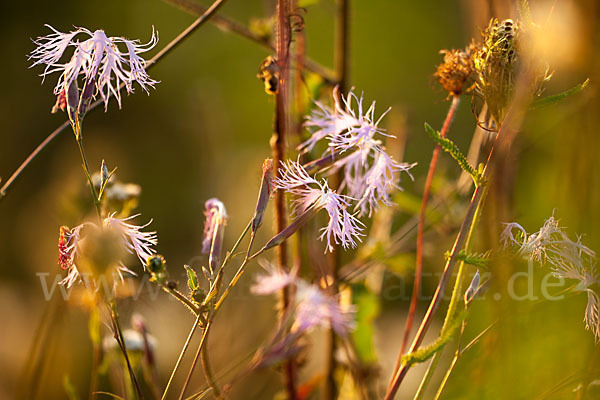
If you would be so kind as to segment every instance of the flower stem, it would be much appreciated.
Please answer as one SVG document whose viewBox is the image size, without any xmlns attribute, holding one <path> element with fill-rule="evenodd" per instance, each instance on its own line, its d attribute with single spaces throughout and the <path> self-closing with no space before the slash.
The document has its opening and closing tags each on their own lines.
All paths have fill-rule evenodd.
<svg viewBox="0 0 600 400">
<path fill-rule="evenodd" d="M 290 12 L 290 0 L 278 0 L 276 9 L 277 33 L 276 54 L 280 72 L 280 87 L 275 100 L 274 130 L 271 140 L 273 159 L 276 170 L 275 176 L 280 176 L 281 164 L 285 157 L 286 143 L 286 136 L 289 118 L 288 111 L 289 69 L 289 47 L 291 40 L 290 36 L 291 32 L 289 16 Z M 297 367 L 294 358 L 290 357 L 284 364 L 284 384 L 288 399 L 293 400 L 297 399 L 296 388 L 296 371 Z M 275 231 L 278 233 L 285 229 L 287 224 L 286 200 L 284 191 L 276 191 L 274 201 L 275 223 Z M 276 256 L 278 268 L 282 271 L 288 271 L 287 244 L 284 240 L 278 247 Z M 280 311 L 280 323 L 290 304 L 290 288 L 285 288 L 281 290 Z"/>
<path fill-rule="evenodd" d="M 192 338 L 195 331 L 199 325 L 200 320 L 201 316 L 199 313 L 190 331 L 182 349 L 179 356 L 177 361 L 172 371 L 162 396 L 160 400 L 165 400 L 172 383 L 175 375 L 177 371 L 188 348 Z"/>
<path fill-rule="evenodd" d="M 126 362 L 127 368 L 129 372 L 131 380 L 135 386 L 136 392 L 136 397 L 141 400 L 145 399 L 144 398 L 142 392 L 137 379 L 130 362 L 127 351 L 125 342 L 119 322 L 115 299 L 110 300 L 111 318 L 113 329 L 114 336 L 118 343 Z"/>
<path fill-rule="evenodd" d="M 82 161 L 82 166 L 88 182 L 93 200 L 96 211 L 99 219 L 101 220 L 102 218 L 100 200 L 97 194 L 93 183 L 83 145 L 80 125 L 79 121 L 74 128 L 76 140 L 81 157 Z"/>
<path fill-rule="evenodd" d="M 464 261 L 459 264 L 458 271 L 448 309 L 441 331 L 440 335 L 444 335 L 454 319 L 456 315 L 459 303 L 462 298 L 464 284 L 466 277 Z M 434 356 L 427 371 L 422 380 L 419 388 L 415 396 L 415 400 L 422 398 L 432 376 L 433 376 L 442 353 L 441 348 Z M 489 186 L 486 185 L 480 202 L 476 210 L 464 247 L 465 251 L 469 249 L 475 229 L 478 223 L 488 190 Z M 462 337 L 465 322 L 463 322 L 460 335 Z"/>
<path fill-rule="evenodd" d="M 194 370 L 203 348 L 206 342 L 207 336 L 211 326 L 211 321 L 209 320 L 204 330 L 197 350 L 193 360 L 189 371 L 179 396 L 177 399 L 182 400 L 189 385 Z"/>
<path fill-rule="evenodd" d="M 399 355 L 394 370 L 394 374 L 400 367 L 402 357 L 410 336 L 416 312 L 417 303 L 421 285 L 422 276 L 423 254 L 423 240 L 426 212 L 431 187 L 441 148 L 438 144 L 433 151 L 425 184 L 422 202 L 419 217 L 417 236 L 416 255 L 416 264 L 414 282 L 409 311 Z M 460 102 L 460 96 L 454 95 L 442 128 L 440 132 L 440 137 L 445 137 L 450 127 L 457 108 Z"/>
<path fill-rule="evenodd" d="M 169 287 L 165 284 L 160 285 L 164 291 L 172 296 L 177 300 L 187 307 L 191 311 L 201 319 L 201 322 L 206 323 L 206 321 L 202 315 L 201 310 L 198 306 L 189 299 L 182 293 L 175 289 Z"/>
<path fill-rule="evenodd" d="M 482 199 L 493 162 L 495 153 L 507 154 L 524 117 L 524 113 L 533 95 L 533 74 L 529 71 L 525 71 L 518 79 L 512 102 L 496 136 L 490 151 L 482 173 L 481 184 L 476 187 L 457 236 L 436 291 L 414 339 L 408 351 L 410 353 L 414 352 L 420 345 L 433 319 L 449 281 L 459 253 L 462 248 L 475 217 L 476 211 Z M 411 365 L 402 365 L 394 375 L 388 387 L 385 400 L 392 400 L 409 369 Z M 494 151 L 497 146 L 498 150 Z"/>
<path fill-rule="evenodd" d="M 201 362 L 206 379 L 208 384 L 213 391 L 214 396 L 218 398 L 221 396 L 221 392 L 214 378 L 210 362 L 207 346 L 204 346 L 201 351 Z"/>
<path fill-rule="evenodd" d="M 349 54 L 349 34 L 350 0 L 336 0 L 334 58 L 335 71 L 338 82 L 338 88 L 341 94 L 345 94 L 347 90 Z M 337 398 L 338 390 L 335 378 L 335 374 L 337 366 L 336 357 L 336 335 L 334 330 L 330 326 L 326 339 L 326 353 L 325 378 L 323 382 L 321 396 L 322 400 L 332 400 Z M 329 291 L 333 298 L 335 298 L 338 290 L 337 285 L 340 262 L 340 257 L 339 246 L 335 245 L 329 256 L 329 276 L 324 281 L 333 283 L 329 287 Z M 332 177 L 331 183 L 333 189 L 337 189 L 341 181 L 341 171 L 337 171 Z"/>
</svg>

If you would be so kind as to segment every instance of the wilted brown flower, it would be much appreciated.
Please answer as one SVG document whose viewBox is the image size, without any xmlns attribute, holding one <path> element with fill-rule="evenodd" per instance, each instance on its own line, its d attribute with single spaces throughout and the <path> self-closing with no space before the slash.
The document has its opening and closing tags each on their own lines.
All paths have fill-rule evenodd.
<svg viewBox="0 0 600 400">
<path fill-rule="evenodd" d="M 450 95 L 458 95 L 473 90 L 475 80 L 473 74 L 474 70 L 474 66 L 472 57 L 472 53 L 477 50 L 475 44 L 471 44 L 464 50 L 456 49 L 448 50 L 444 49 L 439 52 L 445 56 L 443 62 L 438 66 L 434 76 L 438 81 Z"/>
</svg>

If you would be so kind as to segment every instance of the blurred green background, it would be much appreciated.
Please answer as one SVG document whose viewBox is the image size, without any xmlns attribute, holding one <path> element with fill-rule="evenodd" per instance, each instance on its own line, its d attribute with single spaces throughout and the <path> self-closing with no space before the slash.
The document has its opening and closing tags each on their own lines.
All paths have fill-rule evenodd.
<svg viewBox="0 0 600 400">
<path fill-rule="evenodd" d="M 85 145 L 91 165 L 98 166 L 103 158 L 110 167 L 117 166 L 119 180 L 141 184 L 143 191 L 138 210 L 159 234 L 158 251 L 166 256 L 173 276 L 182 280 L 184 263 L 199 265 L 205 199 L 216 196 L 226 204 L 229 216 L 226 240 L 230 246 L 253 213 L 263 158 L 268 157 L 274 104 L 255 75 L 267 52 L 256 44 L 206 24 L 149 73 L 160 82 L 148 97 L 139 88 L 135 95 L 124 97 L 121 111 L 112 100 L 108 112 L 91 112 L 84 124 Z M 600 41 L 600 4 L 595 0 L 557 1 L 550 22 L 559 34 L 549 40 L 550 63 L 555 74 L 545 93 L 561 92 L 590 77 L 591 85 L 585 92 L 561 103 L 529 114 L 506 165 L 510 165 L 510 186 L 501 198 L 512 219 L 535 232 L 554 211 L 571 236 L 584 233 L 583 242 L 600 251 L 600 103 L 598 96 Z M 490 16 L 515 18 L 513 2 L 468 0 L 419 2 L 402 0 L 352 0 L 350 83 L 370 101 L 377 99 L 379 113 L 391 106 L 394 110 L 382 123 L 393 133 L 406 137 L 405 161 L 420 163 L 412 170 L 416 181 L 402 180 L 407 194 L 420 196 L 433 144 L 422 129 L 424 121 L 439 129 L 449 104 L 431 76 L 440 60 L 439 49 L 464 47 L 484 29 Z M 76 146 L 70 131 L 65 131 L 33 162 L 0 205 L 0 398 L 14 398 L 38 321 L 46 307 L 37 272 L 56 272 L 58 230 L 61 225 L 75 226 L 87 215 L 72 203 L 86 187 Z M 469 340 L 496 318 L 504 322 L 459 362 L 444 398 L 475 399 L 536 398 L 570 375 L 577 377 L 548 398 L 575 398 L 572 391 L 590 370 L 598 378 L 598 348 L 591 333 L 583 330 L 584 294 L 560 302 L 500 301 L 487 300 L 476 305 L 465 335 Z M 160 0 L 87 0 L 53 2 L 4 2 L 0 19 L 0 47 L 3 51 L 0 103 L 0 175 L 4 181 L 48 133 L 64 121 L 64 114 L 51 115 L 53 78 L 40 85 L 40 67 L 29 70 L 26 56 L 34 47 L 30 39 L 48 33 L 45 23 L 65 32 L 74 26 L 105 30 L 108 35 L 148 40 L 153 26 L 159 31 L 161 48 L 194 20 L 193 16 Z M 246 277 L 220 317 L 210 342 L 215 370 L 227 378 L 270 333 L 274 323 L 273 299 L 254 298 L 247 293 L 251 277 Z M 91 355 L 84 310 L 65 306 L 53 336 L 49 357 L 40 378 L 40 398 L 64 398 L 62 375 L 68 373 L 80 393 L 86 393 Z M 159 387 L 164 385 L 194 318 L 176 303 L 162 294 L 159 301 L 142 300 L 121 306 L 125 326 L 132 311 L 142 312 L 158 342 Z M 385 387 L 400 344 L 408 302 L 382 299 L 382 310 L 374 322 L 375 348 L 380 367 L 380 386 Z M 307 55 L 327 66 L 332 66 L 334 3 L 322 0 L 308 6 L 304 15 Z M 219 12 L 245 23 L 272 14 L 273 1 L 229 0 Z M 243 398 L 271 398 L 280 388 L 276 369 L 255 374 L 241 383 Z M 466 151 L 476 125 L 468 97 L 464 98 L 449 135 Z M 426 254 L 425 271 L 440 271 L 444 251 L 450 247 L 457 227 L 432 235 Z M 491 210 L 480 228 L 479 250 L 487 250 L 500 224 Z M 440 185 L 450 185 L 460 171 L 446 156 L 441 156 Z M 531 1 L 534 17 L 544 19 L 554 1 Z M 410 371 L 403 397 L 414 391 L 424 369 Z M 318 366 L 318 356 L 302 375 L 307 380 Z M 424 292 L 432 292 L 438 280 L 427 277 Z M 199 370 L 192 387 L 204 386 Z M 312 350 L 318 350 L 323 340 L 316 334 Z M 397 221 L 405 221 L 409 214 L 398 211 Z M 536 291 L 544 273 L 535 274 Z M 513 265 L 510 272 L 527 268 L 523 265 Z M 441 362 L 447 365 L 451 350 Z"/>
</svg>

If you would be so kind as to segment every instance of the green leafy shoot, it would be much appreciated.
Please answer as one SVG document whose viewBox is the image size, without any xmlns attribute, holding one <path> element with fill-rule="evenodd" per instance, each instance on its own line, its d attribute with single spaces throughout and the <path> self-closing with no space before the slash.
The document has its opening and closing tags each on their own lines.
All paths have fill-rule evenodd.
<svg viewBox="0 0 600 400">
<path fill-rule="evenodd" d="M 402 357 L 402 363 L 405 365 L 410 365 L 425 362 L 444 347 L 454 336 L 458 330 L 459 327 L 466 318 L 468 313 L 467 309 L 463 309 L 463 310 L 446 329 L 434 342 L 411 353 L 407 354 Z"/>
<path fill-rule="evenodd" d="M 425 123 L 425 130 L 429 135 L 442 149 L 448 153 L 458 162 L 459 166 L 473 178 L 475 185 L 479 185 L 481 182 L 481 172 L 477 170 L 472 166 L 471 166 L 466 157 L 454 143 L 449 139 L 441 136 L 439 132 L 434 129 L 427 123 Z"/>
<path fill-rule="evenodd" d="M 581 92 L 587 87 L 589 86 L 589 77 L 583 83 L 579 84 L 572 88 L 563 92 L 558 94 L 545 97 L 537 100 L 531 105 L 531 109 L 536 109 L 555 104 L 571 96 Z"/>
<path fill-rule="evenodd" d="M 478 268 L 487 269 L 489 265 L 490 259 L 490 252 L 482 253 L 468 253 L 462 249 L 457 255 L 457 260 L 465 263 L 466 264 L 474 266 Z M 446 259 L 450 259 L 450 253 L 448 250 L 445 254 Z"/>
</svg>

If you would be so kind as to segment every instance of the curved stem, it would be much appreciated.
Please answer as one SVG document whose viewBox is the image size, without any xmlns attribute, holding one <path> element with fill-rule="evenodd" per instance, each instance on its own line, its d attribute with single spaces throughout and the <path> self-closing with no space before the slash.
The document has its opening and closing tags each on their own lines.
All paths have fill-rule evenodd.
<svg viewBox="0 0 600 400">
<path fill-rule="evenodd" d="M 209 321 L 206 326 L 204 330 L 196 353 L 193 360 L 189 371 L 181 391 L 178 399 L 181 400 L 183 399 L 188 386 L 191 380 L 192 375 L 203 348 L 206 342 L 207 336 L 211 326 L 211 322 Z"/>
<path fill-rule="evenodd" d="M 421 285 L 422 275 L 423 253 L 423 239 L 426 213 L 429 195 L 441 147 L 437 145 L 433 152 L 425 184 L 422 202 L 419 216 L 417 236 L 416 255 L 416 262 L 415 275 L 409 311 L 399 355 L 394 369 L 394 373 L 399 369 L 402 357 L 410 336 L 416 312 L 417 303 Z M 460 97 L 457 95 L 453 95 L 452 102 L 439 135 L 445 137 L 450 127 L 457 108 L 460 102 Z"/>
<path fill-rule="evenodd" d="M 162 396 L 160 400 L 166 400 L 168 392 L 173 380 L 176 373 L 188 348 L 194 333 L 198 326 L 200 321 L 200 313 L 196 319 L 190 331 L 182 349 L 179 356 L 177 361 L 172 371 L 169 379 Z"/>
<path fill-rule="evenodd" d="M 34 150 L 25 160 L 15 171 L 4 184 L 0 190 L 0 201 L 5 197 L 8 191 L 23 171 L 37 156 L 37 155 L 65 129 L 70 126 L 70 121 L 66 121 L 48 135 Z"/>
<path fill-rule="evenodd" d="M 221 392 L 214 378 L 208 353 L 207 346 L 204 346 L 201 351 L 201 362 L 205 376 L 208 384 L 211 388 L 215 397 L 220 398 Z"/>
</svg>

